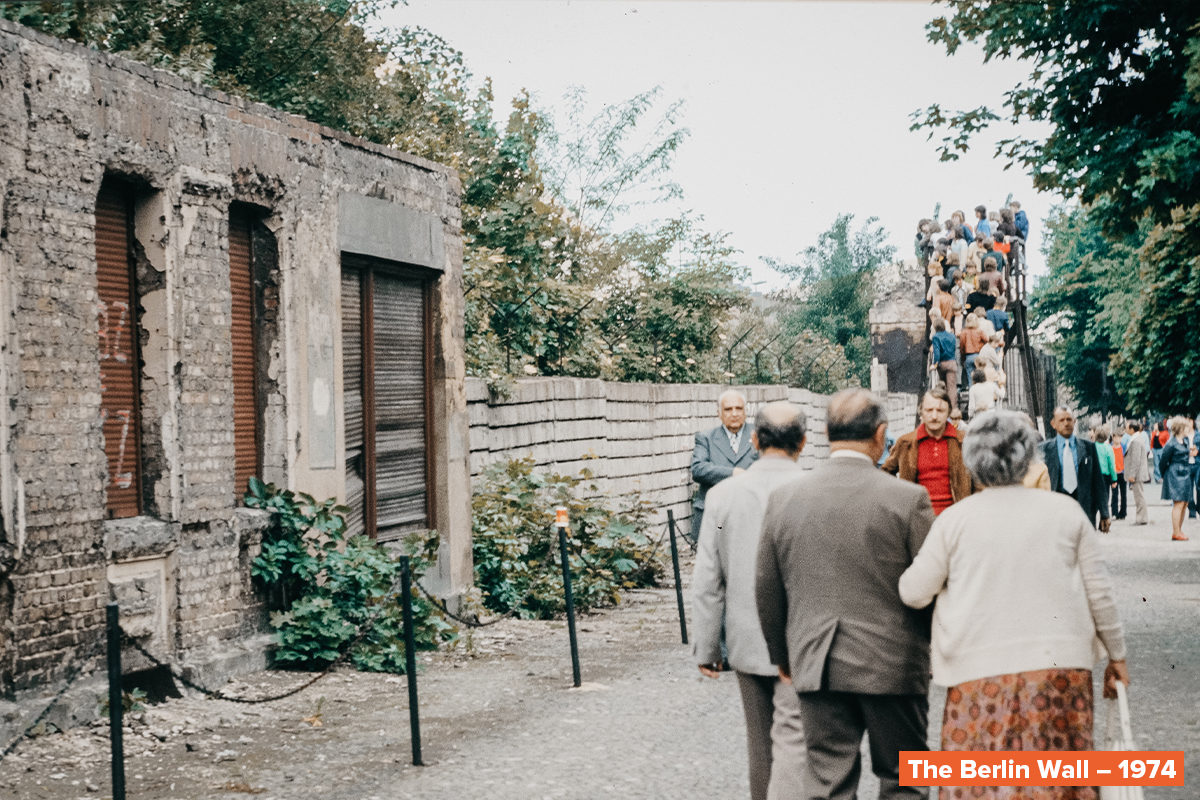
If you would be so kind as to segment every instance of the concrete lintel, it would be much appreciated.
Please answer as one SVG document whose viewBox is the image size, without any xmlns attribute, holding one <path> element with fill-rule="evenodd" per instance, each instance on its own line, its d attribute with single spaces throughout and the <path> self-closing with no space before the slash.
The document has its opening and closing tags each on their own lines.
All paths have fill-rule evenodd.
<svg viewBox="0 0 1200 800">
<path fill-rule="evenodd" d="M 400 204 L 353 193 L 341 193 L 339 197 L 338 248 L 343 252 L 375 257 L 401 263 L 430 268 L 441 272 L 445 271 L 444 227 L 440 218 Z"/>
</svg>

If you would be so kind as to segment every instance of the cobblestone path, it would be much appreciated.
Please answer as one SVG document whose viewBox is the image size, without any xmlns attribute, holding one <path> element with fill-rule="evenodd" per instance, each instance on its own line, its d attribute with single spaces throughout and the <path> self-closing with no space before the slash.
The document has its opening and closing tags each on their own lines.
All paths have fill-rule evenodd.
<svg viewBox="0 0 1200 800">
<path fill-rule="evenodd" d="M 257 707 L 186 697 L 150 707 L 127 733 L 129 798 L 231 798 L 250 793 L 265 800 L 435 798 L 537 800 L 541 798 L 744 798 L 748 794 L 740 702 L 732 675 L 717 681 L 701 680 L 680 640 L 672 590 L 633 592 L 620 607 L 580 619 L 584 690 L 570 690 L 570 663 L 565 626 L 560 622 L 507 621 L 470 638 L 455 652 L 425 656 L 419 682 L 426 767 L 410 767 L 406 686 L 402 677 L 339 672 L 292 699 Z M 1118 522 L 1103 544 L 1129 638 L 1135 735 L 1143 748 L 1187 750 L 1188 788 L 1146 790 L 1148 800 L 1195 798 L 1200 758 L 1200 525 L 1189 522 L 1190 544 L 1170 543 L 1166 505 L 1152 507 L 1154 524 L 1145 529 Z M 108 796 L 107 728 L 99 725 L 26 741 L 16 757 L 0 763 L 0 798 L 96 798 Z M 249 693 L 295 684 L 296 674 L 269 672 L 245 676 L 235 687 Z M 943 692 L 931 691 L 931 740 L 937 742 Z M 860 796 L 873 799 L 877 791 L 868 771 Z M 320 713 L 320 728 L 302 721 Z"/>
</svg>

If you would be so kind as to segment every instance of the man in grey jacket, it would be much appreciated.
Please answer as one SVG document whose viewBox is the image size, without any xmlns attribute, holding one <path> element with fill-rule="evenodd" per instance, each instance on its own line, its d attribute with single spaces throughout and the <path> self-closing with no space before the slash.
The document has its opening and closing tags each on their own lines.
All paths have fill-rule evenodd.
<svg viewBox="0 0 1200 800">
<path fill-rule="evenodd" d="M 911 610 L 899 599 L 899 579 L 920 549 L 935 519 L 928 493 L 922 486 L 893 478 L 874 467 L 884 448 L 888 413 L 878 399 L 865 389 L 851 389 L 834 394 L 827 407 L 827 429 L 831 453 L 828 462 L 773 491 L 763 525 L 756 568 L 756 604 L 770 659 L 798 693 L 807 749 L 805 798 L 847 800 L 856 797 L 861 768 L 860 747 L 864 731 L 868 734 L 872 767 L 880 781 L 880 800 L 923 797 L 927 789 L 899 786 L 900 750 L 926 750 L 931 621 L 929 610 Z"/>
<path fill-rule="evenodd" d="M 1127 430 L 1130 436 L 1128 446 L 1124 456 L 1124 473 L 1130 492 L 1133 496 L 1136 513 L 1134 525 L 1148 525 L 1148 511 L 1144 493 L 1144 484 L 1150 480 L 1146 439 L 1142 432 L 1142 425 L 1138 422 L 1132 421 L 1127 424 Z"/>
<path fill-rule="evenodd" d="M 717 483 L 743 471 L 757 458 L 757 452 L 750 442 L 753 427 L 746 425 L 746 402 L 740 392 L 731 389 L 722 393 L 718 401 L 719 416 L 722 424 L 710 430 L 698 432 L 695 436 L 695 442 L 691 465 L 692 476 L 698 485 L 698 490 L 694 499 L 690 528 L 690 538 L 693 543 L 697 541 L 702 528 L 702 521 L 707 493 Z"/>
<path fill-rule="evenodd" d="M 802 411 L 787 402 L 776 402 L 763 407 L 756 416 L 751 442 L 760 455 L 746 471 L 723 481 L 708 493 L 698 553 L 692 579 L 694 651 L 701 673 L 716 679 L 722 667 L 721 635 L 724 627 L 730 665 L 736 672 L 746 719 L 751 800 L 800 800 L 803 796 L 804 737 L 796 693 L 779 679 L 761 632 L 755 600 L 755 566 L 762 523 L 771 491 L 803 474 L 796 462 L 805 444 L 806 420 Z"/>
</svg>

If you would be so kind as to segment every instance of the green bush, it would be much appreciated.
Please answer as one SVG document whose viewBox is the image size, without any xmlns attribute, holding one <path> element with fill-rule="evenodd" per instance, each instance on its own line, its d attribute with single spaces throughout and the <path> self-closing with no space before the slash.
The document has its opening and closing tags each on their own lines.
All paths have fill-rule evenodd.
<svg viewBox="0 0 1200 800">
<path fill-rule="evenodd" d="M 648 529 L 649 503 L 639 500 L 616 512 L 599 499 L 591 471 L 583 469 L 577 477 L 534 471 L 532 457 L 494 464 L 484 472 L 473 494 L 473 545 L 476 585 L 481 591 L 484 605 L 494 612 L 506 612 L 520 602 L 519 615 L 525 618 L 547 618 L 565 610 L 557 533 L 552 527 L 556 506 L 569 508 L 571 524 L 569 547 L 574 603 L 579 610 L 620 602 L 620 590 L 655 585 L 661 570 L 658 551 Z"/>
<path fill-rule="evenodd" d="M 340 657 L 365 624 L 369 632 L 355 645 L 348 659 L 360 671 L 405 672 L 402 614 L 399 594 L 400 556 L 363 536 L 346 537 L 345 515 L 349 510 L 332 499 L 317 503 L 311 496 L 280 489 L 252 477 L 245 497 L 247 506 L 275 512 L 275 523 L 264 537 L 260 554 L 254 559 L 250 572 L 267 588 L 276 643 L 273 655 L 275 664 L 319 670 Z M 456 629 L 413 587 L 413 608 L 417 649 L 432 650 L 456 636 Z M 404 542 L 415 581 L 425 572 L 437 548 L 436 533 Z"/>
</svg>

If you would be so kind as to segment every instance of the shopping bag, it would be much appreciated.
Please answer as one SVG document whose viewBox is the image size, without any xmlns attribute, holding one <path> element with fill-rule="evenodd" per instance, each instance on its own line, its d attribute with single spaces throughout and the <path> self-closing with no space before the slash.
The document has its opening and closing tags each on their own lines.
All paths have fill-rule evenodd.
<svg viewBox="0 0 1200 800">
<path fill-rule="evenodd" d="M 1128 702 L 1125 684 L 1119 680 L 1116 682 L 1117 700 L 1108 700 L 1104 749 L 1111 751 L 1128 751 L 1136 749 L 1133 739 Z M 1143 788 L 1135 786 L 1109 787 L 1101 786 L 1100 791 L 1100 800 L 1144 800 Z M 1120 722 L 1114 726 L 1114 717 Z"/>
</svg>

